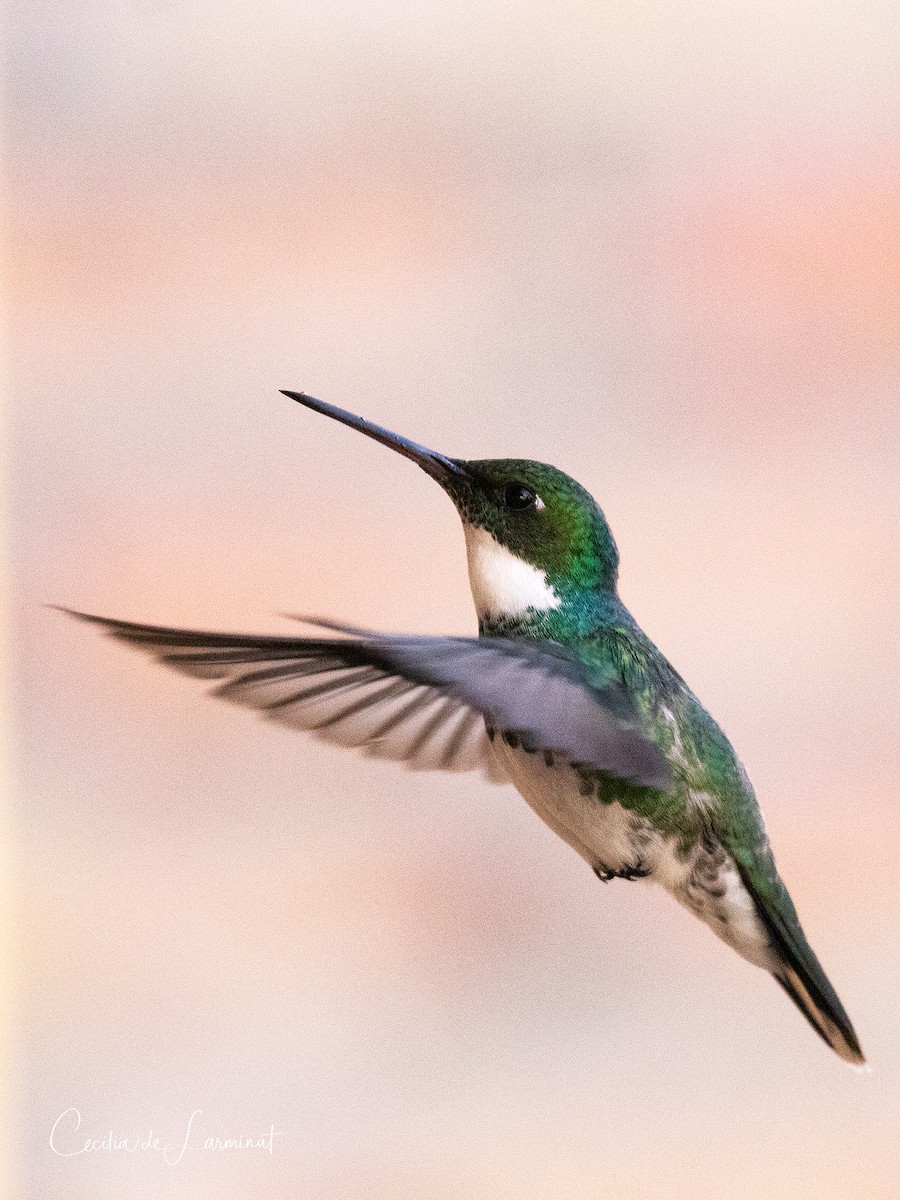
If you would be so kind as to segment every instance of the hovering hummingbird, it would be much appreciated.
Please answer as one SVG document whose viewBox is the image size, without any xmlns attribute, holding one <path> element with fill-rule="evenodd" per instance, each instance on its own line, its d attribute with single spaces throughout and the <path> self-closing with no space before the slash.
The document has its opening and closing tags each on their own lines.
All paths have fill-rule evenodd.
<svg viewBox="0 0 900 1200">
<path fill-rule="evenodd" d="M 445 456 L 304 393 L 283 394 L 364 434 L 417 463 L 452 498 L 463 523 L 470 581 L 479 623 L 478 638 L 386 634 L 312 618 L 300 618 L 340 636 L 288 637 L 199 632 L 145 625 L 73 613 L 189 675 L 222 681 L 212 694 L 258 710 L 270 719 L 420 770 L 481 770 L 493 782 L 511 782 L 548 826 L 583 857 L 601 881 L 646 879 L 659 883 L 744 958 L 771 973 L 838 1056 L 857 1065 L 865 1060 L 852 1024 L 801 929 L 793 903 L 777 871 L 751 783 L 728 740 L 674 668 L 641 630 L 617 594 L 618 550 L 604 515 L 587 490 L 553 466 L 526 460 L 460 460 Z"/>
</svg>

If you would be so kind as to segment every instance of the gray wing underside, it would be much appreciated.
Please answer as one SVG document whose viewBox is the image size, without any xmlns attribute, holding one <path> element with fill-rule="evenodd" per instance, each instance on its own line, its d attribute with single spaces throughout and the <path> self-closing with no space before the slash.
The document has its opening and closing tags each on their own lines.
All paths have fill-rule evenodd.
<svg viewBox="0 0 900 1200">
<path fill-rule="evenodd" d="M 490 745 L 493 733 L 514 735 L 525 748 L 552 754 L 581 767 L 650 787 L 668 786 L 668 765 L 658 745 L 643 733 L 627 694 L 615 685 L 593 686 L 582 663 L 555 646 L 502 639 L 388 635 L 317 621 L 309 621 L 352 637 L 293 637 L 220 634 L 136 624 L 72 612 L 74 616 L 101 626 L 108 634 L 146 652 L 165 665 L 194 677 L 221 681 L 212 694 L 256 710 L 269 719 L 343 746 L 359 748 L 373 757 L 405 761 L 412 769 L 460 771 L 480 769 L 494 782 L 507 781 Z"/>
</svg>

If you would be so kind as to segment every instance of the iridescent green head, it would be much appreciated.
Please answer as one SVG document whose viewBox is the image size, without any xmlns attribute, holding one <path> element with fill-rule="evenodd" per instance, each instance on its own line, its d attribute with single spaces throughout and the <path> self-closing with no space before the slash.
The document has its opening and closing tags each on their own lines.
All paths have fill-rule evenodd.
<svg viewBox="0 0 900 1200">
<path fill-rule="evenodd" d="M 356 429 L 409 458 L 439 482 L 457 506 L 465 531 L 471 584 L 480 619 L 511 619 L 526 613 L 559 609 L 591 593 L 615 593 L 618 564 L 618 550 L 602 512 L 585 488 L 554 467 L 529 460 L 459 460 L 440 455 L 361 418 L 300 393 L 286 392 L 293 399 Z"/>
<path fill-rule="evenodd" d="M 529 460 L 502 459 L 460 462 L 466 473 L 462 480 L 451 478 L 444 486 L 456 504 L 464 523 L 484 532 L 515 556 L 545 574 L 551 586 L 568 584 L 594 590 L 615 588 L 619 554 L 603 513 L 588 492 L 580 484 L 553 466 Z"/>
</svg>

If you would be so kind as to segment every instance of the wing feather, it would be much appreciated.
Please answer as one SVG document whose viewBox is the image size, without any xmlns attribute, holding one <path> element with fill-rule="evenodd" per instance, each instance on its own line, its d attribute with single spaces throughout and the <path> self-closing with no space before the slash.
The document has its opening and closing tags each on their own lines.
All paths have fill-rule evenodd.
<svg viewBox="0 0 900 1200">
<path fill-rule="evenodd" d="M 623 688 L 592 680 L 585 665 L 556 643 L 534 643 L 502 638 L 431 637 L 381 634 L 314 620 L 343 637 L 295 637 L 222 634 L 137 624 L 71 612 L 73 616 L 100 626 L 110 635 L 149 653 L 166 666 L 195 677 L 221 681 L 212 694 L 259 711 L 269 719 L 381 758 L 401 759 L 417 770 L 482 770 L 495 782 L 506 779 L 491 746 L 486 727 L 517 734 L 524 745 L 553 753 L 563 760 L 645 786 L 665 788 L 671 781 L 662 749 L 646 734 Z"/>
</svg>

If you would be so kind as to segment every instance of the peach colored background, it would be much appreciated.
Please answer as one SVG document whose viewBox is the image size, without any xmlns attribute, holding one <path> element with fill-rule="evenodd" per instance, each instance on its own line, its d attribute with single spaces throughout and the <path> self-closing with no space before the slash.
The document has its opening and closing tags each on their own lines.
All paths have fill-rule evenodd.
<svg viewBox="0 0 900 1200">
<path fill-rule="evenodd" d="M 24 963 L 19 1020 L 21 1196 L 175 1200 L 637 1200 L 644 1197 L 891 1200 L 900 1194 L 900 808 L 898 584 L 900 295 L 899 8 L 888 2 L 401 5 L 395 1 L 111 3 L 37 0 L 12 6 L 8 101 L 16 777 Z M 396 630 L 472 632 L 459 523 L 445 497 L 408 463 L 278 396 L 278 387 L 305 388 L 454 455 L 541 457 L 571 472 L 601 500 L 620 543 L 624 599 L 731 734 L 756 784 L 779 860 L 809 933 L 856 1023 L 874 1072 L 855 1075 L 824 1049 L 778 989 L 653 889 L 599 883 L 510 790 L 371 763 L 253 720 L 42 607 L 52 601 L 122 617 L 238 629 L 283 630 L 277 611 L 311 611 Z M 150 1153 L 57 1157 L 48 1147 L 52 1121 L 75 1104 L 89 1136 L 178 1135 L 199 1108 L 205 1137 L 279 1129 L 274 1155 L 189 1152 L 176 1168 Z"/>
</svg>

